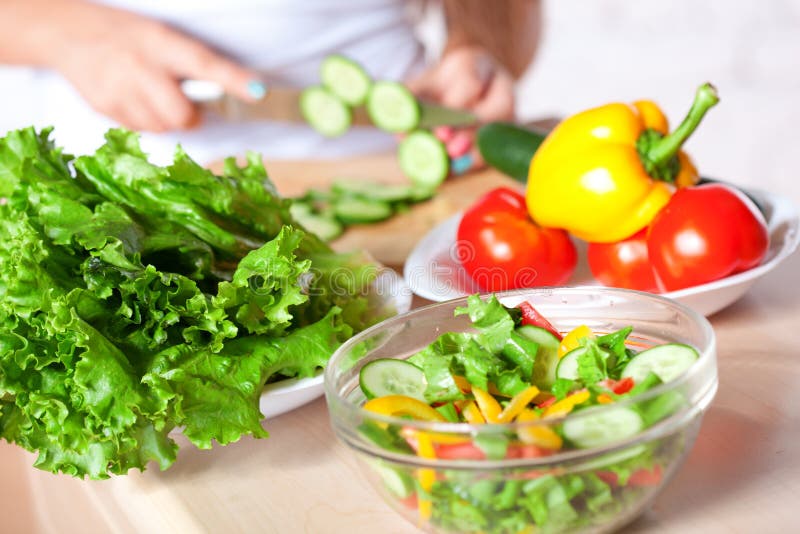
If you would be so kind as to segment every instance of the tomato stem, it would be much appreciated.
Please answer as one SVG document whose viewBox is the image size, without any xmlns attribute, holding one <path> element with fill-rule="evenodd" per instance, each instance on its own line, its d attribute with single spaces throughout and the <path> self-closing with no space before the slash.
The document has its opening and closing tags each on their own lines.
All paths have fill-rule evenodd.
<svg viewBox="0 0 800 534">
<path fill-rule="evenodd" d="M 666 164 L 675 156 L 683 144 L 695 130 L 709 109 L 710 109 L 720 101 L 715 87 L 708 82 L 698 87 L 693 104 L 682 122 L 675 130 L 652 144 L 647 152 L 647 158 L 656 168 Z"/>
</svg>

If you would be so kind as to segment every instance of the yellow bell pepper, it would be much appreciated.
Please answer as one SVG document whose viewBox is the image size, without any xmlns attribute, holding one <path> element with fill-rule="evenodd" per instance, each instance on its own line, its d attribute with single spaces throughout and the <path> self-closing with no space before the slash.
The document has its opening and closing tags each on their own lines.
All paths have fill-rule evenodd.
<svg viewBox="0 0 800 534">
<path fill-rule="evenodd" d="M 704 83 L 697 91 L 694 102 L 686 118 L 673 132 L 668 133 L 667 120 L 657 105 L 649 101 L 636 102 L 632 105 L 614 103 L 584 111 L 562 121 L 548 136 L 535 153 L 530 164 L 526 200 L 531 217 L 541 226 L 565 229 L 577 237 L 590 242 L 615 242 L 629 237 L 648 225 L 670 198 L 674 184 L 680 187 L 692 185 L 698 180 L 697 170 L 680 148 L 698 125 L 705 114 L 719 99 L 713 86 Z"/>
<path fill-rule="evenodd" d="M 546 418 L 563 416 L 571 412 L 577 405 L 587 401 L 590 397 L 590 393 L 586 390 L 582 390 L 574 393 L 556 402 L 545 409 L 544 416 Z"/>
<path fill-rule="evenodd" d="M 580 325 L 569 332 L 562 340 L 557 350 L 557 354 L 559 358 L 563 358 L 567 353 L 579 347 L 581 339 L 595 337 L 591 329 L 585 325 Z"/>
<path fill-rule="evenodd" d="M 544 448 L 552 450 L 557 450 L 561 448 L 563 444 L 562 438 L 548 426 L 531 426 L 518 429 L 518 436 L 523 443 L 532 444 Z M 541 418 L 539 414 L 532 410 L 526 409 L 521 412 L 517 418 L 517 422 L 526 422 L 539 420 Z"/>
<path fill-rule="evenodd" d="M 407 416 L 417 420 L 447 422 L 445 417 L 436 410 L 423 402 L 407 396 L 399 395 L 386 395 L 388 396 L 378 397 L 370 400 L 364 404 L 363 409 L 379 414 L 391 416 Z"/>
<path fill-rule="evenodd" d="M 488 423 L 497 423 L 502 409 L 500 405 L 492 395 L 486 391 L 474 386 L 473 385 L 472 392 L 483 416 Z"/>
<path fill-rule="evenodd" d="M 540 390 L 535 386 L 530 386 L 515 395 L 509 402 L 499 415 L 497 422 L 500 423 L 509 423 L 521 412 L 525 409 L 530 402 L 539 394 Z"/>
</svg>

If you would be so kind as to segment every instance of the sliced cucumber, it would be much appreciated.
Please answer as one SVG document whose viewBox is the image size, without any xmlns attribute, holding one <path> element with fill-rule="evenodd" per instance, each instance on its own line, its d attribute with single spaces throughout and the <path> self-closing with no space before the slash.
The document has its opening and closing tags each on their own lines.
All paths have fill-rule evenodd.
<svg viewBox="0 0 800 534">
<path fill-rule="evenodd" d="M 575 380 L 579 378 L 578 369 L 578 358 L 587 351 L 585 347 L 578 347 L 564 355 L 559 361 L 556 370 L 556 378 L 563 379 Z"/>
<path fill-rule="evenodd" d="M 372 85 L 367 100 L 366 107 L 371 120 L 377 127 L 388 132 L 399 133 L 408 132 L 416 128 L 419 123 L 421 114 L 419 104 L 415 96 L 403 85 L 397 82 L 387 81 L 378 81 Z"/>
<path fill-rule="evenodd" d="M 445 145 L 431 133 L 424 130 L 412 132 L 399 143 L 398 152 L 399 165 L 404 173 L 418 186 L 428 190 L 432 190 L 442 183 L 448 175 L 450 162 Z"/>
<path fill-rule="evenodd" d="M 588 350 L 584 347 L 579 347 L 567 353 L 559 360 L 556 371 L 556 377 L 559 378 L 574 380 L 581 378 L 578 371 L 579 365 L 579 358 Z M 609 354 L 607 350 L 600 348 L 599 350 L 605 353 L 607 358 Z"/>
<path fill-rule="evenodd" d="M 580 448 L 591 448 L 600 447 L 637 435 L 644 427 L 644 423 L 639 413 L 628 408 L 607 405 L 593 413 L 568 417 L 563 424 L 563 432 L 565 437 Z"/>
<path fill-rule="evenodd" d="M 643 444 L 638 444 L 627 448 L 600 456 L 592 458 L 585 462 L 580 464 L 580 469 L 585 470 L 602 469 L 600 468 L 615 466 L 641 455 L 647 452 L 647 446 Z"/>
<path fill-rule="evenodd" d="M 412 363 L 404 360 L 387 358 L 385 359 L 378 359 L 368 363 L 361 369 L 359 376 L 359 384 L 366 397 L 372 398 L 390 395 L 405 395 L 425 402 L 424 392 L 427 386 L 424 373 L 421 369 Z"/>
<path fill-rule="evenodd" d="M 385 202 L 355 198 L 344 198 L 336 201 L 333 205 L 334 214 L 343 224 L 353 224 L 377 222 L 389 218 L 393 213 L 391 205 Z"/>
<path fill-rule="evenodd" d="M 665 383 L 675 379 L 691 367 L 699 357 L 698 353 L 693 347 L 683 344 L 671 343 L 654 347 L 641 352 L 631 359 L 622 372 L 622 378 L 631 377 L 637 383 L 642 382 L 651 371 Z"/>
<path fill-rule="evenodd" d="M 294 217 L 307 231 L 315 234 L 324 241 L 330 241 L 340 236 L 343 232 L 343 227 L 341 223 L 332 217 L 310 213 Z"/>
<path fill-rule="evenodd" d="M 300 99 L 301 112 L 308 123 L 321 134 L 330 137 L 336 137 L 346 132 L 352 121 L 352 112 L 340 98 L 323 87 L 315 86 L 305 89 L 302 93 Z"/>
<path fill-rule="evenodd" d="M 367 97 L 372 83 L 371 78 L 359 64 L 352 60 L 340 55 L 332 55 L 325 58 L 321 65 L 320 73 L 322 82 L 325 87 L 347 104 L 351 106 L 357 106 L 363 104 Z"/>
<path fill-rule="evenodd" d="M 360 181 L 338 181 L 333 184 L 332 189 L 335 192 L 342 195 L 362 197 L 368 199 L 386 202 L 396 202 L 405 201 L 413 198 L 416 192 L 416 188 L 408 185 L 384 184 Z"/>
<path fill-rule="evenodd" d="M 390 493 L 401 499 L 409 497 L 416 487 L 411 476 L 397 468 L 386 464 L 380 461 L 373 461 L 371 464 L 376 473 L 381 479 L 384 485 Z"/>
<path fill-rule="evenodd" d="M 542 389 L 549 389 L 553 384 L 557 377 L 557 368 L 559 364 L 558 349 L 560 342 L 553 334 L 542 328 L 531 325 L 523 325 L 516 329 L 518 333 L 535 342 L 539 345 L 534 364 L 532 380 L 533 384 Z"/>
</svg>

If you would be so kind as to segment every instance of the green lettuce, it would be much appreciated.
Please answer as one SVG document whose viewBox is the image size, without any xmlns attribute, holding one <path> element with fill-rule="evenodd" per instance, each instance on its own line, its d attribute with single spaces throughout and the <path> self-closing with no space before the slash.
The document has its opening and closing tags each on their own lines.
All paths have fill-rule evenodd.
<svg viewBox="0 0 800 534">
<path fill-rule="evenodd" d="M 392 310 L 377 309 L 366 291 L 378 275 L 378 267 L 363 254 L 336 254 L 314 235 L 302 231 L 289 214 L 290 203 L 277 195 L 258 156 L 251 153 L 242 168 L 230 158 L 219 176 L 196 164 L 179 146 L 172 164 L 164 168 L 150 163 L 132 132 L 112 129 L 96 153 L 75 158 L 62 152 L 50 139 L 50 130 L 27 129 L 8 133 L 0 144 L 0 437 L 37 453 L 36 467 L 81 477 L 104 478 L 156 463 L 162 470 L 174 463 L 178 448 L 169 433 L 178 428 L 199 449 L 234 442 L 243 436 L 266 437 L 258 404 L 264 384 L 283 378 L 315 376 L 341 342 Z"/>
</svg>

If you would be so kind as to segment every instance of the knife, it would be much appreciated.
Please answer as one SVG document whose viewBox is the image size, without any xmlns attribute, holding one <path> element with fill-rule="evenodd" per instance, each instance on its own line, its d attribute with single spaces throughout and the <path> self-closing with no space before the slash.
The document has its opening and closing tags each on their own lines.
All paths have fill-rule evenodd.
<svg viewBox="0 0 800 534">
<path fill-rule="evenodd" d="M 299 123 L 306 123 L 299 106 L 302 89 L 285 87 L 270 87 L 265 98 L 255 102 L 244 102 L 226 93 L 220 85 L 214 82 L 199 80 L 185 80 L 181 82 L 181 90 L 189 99 L 198 105 L 203 112 L 210 112 L 232 122 L 273 121 Z M 475 115 L 467 111 L 450 108 L 427 102 L 420 102 L 420 128 L 432 128 L 438 126 L 451 126 L 460 127 L 477 125 L 479 121 Z M 352 125 L 374 126 L 363 106 L 353 109 Z"/>
</svg>

